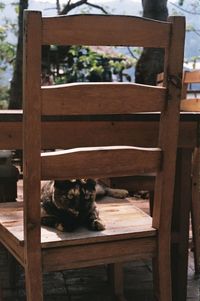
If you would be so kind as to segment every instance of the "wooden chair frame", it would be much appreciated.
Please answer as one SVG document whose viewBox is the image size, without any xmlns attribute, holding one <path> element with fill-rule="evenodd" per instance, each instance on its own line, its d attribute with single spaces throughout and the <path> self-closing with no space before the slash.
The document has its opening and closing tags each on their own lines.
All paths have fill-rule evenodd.
<svg viewBox="0 0 200 301">
<path fill-rule="evenodd" d="M 200 148 L 197 146 L 194 150 L 193 154 L 192 165 L 192 181 L 191 212 L 192 234 L 195 272 L 196 274 L 200 273 L 200 236 L 199 232 L 200 224 L 200 207 L 199 203 L 200 193 L 199 185 L 200 179 L 199 180 L 200 160 Z M 181 97 L 181 111 L 190 112 L 200 112 L 200 100 L 198 97 L 192 98 L 187 98 L 188 85 L 196 83 L 200 83 L 200 70 L 194 70 L 192 71 L 184 71 L 183 74 L 182 92 Z M 150 191 L 150 209 L 151 215 L 153 210 L 153 194 L 155 177 L 150 175 L 145 175 L 145 177 L 139 177 L 135 178 L 135 186 L 139 184 L 145 189 Z M 163 72 L 158 75 L 158 85 L 163 85 Z M 200 142 L 198 140 L 198 145 Z M 198 133 L 199 136 L 199 130 Z"/>
<path fill-rule="evenodd" d="M 192 198 L 191 213 L 192 231 L 192 235 L 194 255 L 194 264 L 196 273 L 200 273 L 200 235 L 199 231 L 200 227 L 200 203 L 199 205 L 200 199 L 200 180 L 199 176 L 200 168 L 200 150 L 199 146 L 195 148 L 193 153 L 192 172 Z M 200 100 L 198 97 L 194 98 L 187 98 L 188 85 L 195 83 L 200 83 L 200 70 L 196 70 L 192 71 L 184 71 L 183 82 L 182 97 L 181 106 L 181 110 L 186 111 L 200 111 Z M 198 139 L 198 145 L 200 142 L 198 137 Z M 199 130 L 198 133 L 199 136 Z"/>
<path fill-rule="evenodd" d="M 16 203 L 0 204 L 0 240 L 25 268 L 27 301 L 43 301 L 42 272 L 104 264 L 110 264 L 113 277 L 121 263 L 136 259 L 153 258 L 156 263 L 156 272 L 157 293 L 159 301 L 171 301 L 171 272 L 170 263 L 171 225 L 179 118 L 185 25 L 183 17 L 170 17 L 167 22 L 160 22 L 142 18 L 125 16 L 79 15 L 42 18 L 40 11 L 26 11 L 24 21 L 24 70 L 23 127 L 23 152 L 24 198 L 23 205 Z M 47 229 L 41 229 L 40 218 L 40 188 L 41 180 L 46 179 L 89 178 L 128 176 L 156 171 L 154 214 L 152 219 L 133 206 L 130 200 L 116 201 L 116 206 L 132 213 L 129 226 L 112 230 L 112 220 L 105 232 L 97 235 L 88 231 L 76 232 L 71 235 L 67 233 L 59 234 Z M 161 47 L 165 49 L 165 87 L 150 87 L 143 85 L 120 83 L 93 83 L 71 84 L 60 87 L 41 87 L 40 77 L 41 73 L 41 46 L 46 44 L 71 45 L 116 45 L 150 47 Z M 62 115 L 67 127 L 71 117 L 81 130 L 81 121 L 83 116 L 108 116 L 108 126 L 112 126 L 112 117 L 147 111 L 161 111 L 160 126 L 157 148 L 140 148 L 122 145 L 117 141 L 111 146 L 106 142 L 106 134 L 102 137 L 101 142 L 95 140 L 95 128 L 93 140 L 91 135 L 85 138 L 83 146 L 75 133 L 74 138 L 75 148 L 53 153 L 40 153 L 45 144 L 42 129 L 43 120 L 50 122 L 57 115 Z M 117 287 L 118 280 L 114 277 L 113 285 L 117 299 L 123 300 L 121 285 Z M 52 142 L 55 149 L 60 147 L 61 137 L 53 137 Z M 142 220 L 139 225 L 134 217 L 136 211 Z M 99 204 L 101 210 L 106 204 Z"/>
</svg>

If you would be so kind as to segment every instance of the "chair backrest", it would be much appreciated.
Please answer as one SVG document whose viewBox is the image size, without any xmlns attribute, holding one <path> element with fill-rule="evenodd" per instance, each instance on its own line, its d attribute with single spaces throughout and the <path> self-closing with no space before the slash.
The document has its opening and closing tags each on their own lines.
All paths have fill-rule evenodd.
<svg viewBox="0 0 200 301">
<path fill-rule="evenodd" d="M 24 209 L 25 241 L 27 248 L 31 248 L 32 242 L 40 242 L 40 180 L 47 179 L 88 178 L 127 176 L 147 172 L 157 172 L 159 176 L 156 181 L 155 188 L 155 213 L 153 219 L 153 226 L 165 230 L 170 230 L 170 214 L 172 206 L 179 116 L 180 95 L 181 91 L 184 37 L 184 17 L 170 17 L 166 23 L 132 16 L 83 15 L 48 17 L 42 17 L 39 11 L 26 11 L 24 21 L 25 30 L 24 37 L 24 77 L 23 116 L 24 194 Z M 128 83 L 77 83 L 58 86 L 51 86 L 41 87 L 41 46 L 46 44 L 69 45 L 99 45 L 157 47 L 165 48 L 165 70 L 164 77 L 165 87 L 157 87 Z M 110 121 L 109 127 L 113 127 L 113 118 L 140 112 L 151 112 L 156 110 L 161 112 L 158 148 L 147 149 L 128 146 L 117 140 L 117 131 L 112 132 L 116 137 L 114 143 L 109 142 L 106 133 L 106 128 L 98 141 L 99 129 L 93 126 L 91 121 L 97 118 Z M 56 153 L 45 153 L 41 155 L 41 150 L 45 142 L 41 128 L 41 122 L 52 122 L 52 127 L 56 126 L 57 118 L 71 128 L 71 134 L 72 138 L 59 133 L 52 137 L 52 149 L 60 148 L 62 139 L 70 140 L 68 147 L 77 147 Z M 83 118 L 91 122 L 91 124 L 85 137 L 80 138 L 81 124 Z M 163 220 L 168 216 L 167 223 Z M 75 131 L 72 127 L 76 124 Z"/>
<path fill-rule="evenodd" d="M 181 111 L 199 112 L 200 110 L 200 98 L 198 98 L 199 94 L 200 91 L 196 90 L 188 90 L 188 86 L 192 84 L 200 84 L 200 70 L 195 70 L 191 71 L 184 71 L 183 74 L 182 83 L 181 102 Z M 164 73 L 159 73 L 157 77 L 157 85 L 159 86 L 163 86 L 163 79 Z M 191 92 L 189 98 L 188 96 L 188 92 Z M 194 95 L 194 97 L 190 97 L 193 95 Z"/>
<path fill-rule="evenodd" d="M 188 89 L 189 85 L 194 84 L 200 84 L 200 70 L 195 70 L 191 71 L 185 71 L 183 75 L 183 84 L 182 93 L 181 110 L 184 111 L 193 111 L 199 112 L 200 110 L 200 104 L 199 91 L 189 91 L 191 92 L 189 96 L 188 91 L 189 93 Z"/>
<path fill-rule="evenodd" d="M 194 70 L 190 71 L 184 71 L 183 80 L 182 99 L 187 98 L 188 86 L 192 84 L 199 84 L 200 82 L 200 70 Z"/>
</svg>

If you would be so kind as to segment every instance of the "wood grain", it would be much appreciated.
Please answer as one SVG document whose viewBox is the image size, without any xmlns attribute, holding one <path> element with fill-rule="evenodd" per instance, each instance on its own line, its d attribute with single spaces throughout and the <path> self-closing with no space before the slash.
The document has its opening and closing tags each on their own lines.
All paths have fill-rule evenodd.
<svg viewBox="0 0 200 301">
<path fill-rule="evenodd" d="M 114 114 L 130 114 L 134 112 L 143 112 L 162 111 L 164 107 L 165 103 L 166 89 L 162 87 L 153 87 L 130 83 L 77 83 L 73 84 L 69 84 L 54 86 L 48 86 L 42 87 L 42 115 L 91 115 Z"/>
<path fill-rule="evenodd" d="M 181 102 L 181 110 L 184 111 L 193 111 L 200 112 L 200 98 L 192 98 L 194 99 L 189 98 L 187 99 L 182 99 Z"/>
<path fill-rule="evenodd" d="M 42 175 L 42 179 L 46 180 L 49 179 L 84 178 L 96 178 L 124 176 L 158 171 L 161 167 L 162 157 L 162 153 L 160 149 L 150 149 L 121 146 L 112 147 L 80 148 L 42 154 L 42 161 L 41 165 Z"/>
<path fill-rule="evenodd" d="M 171 24 L 166 22 L 156 21 L 130 16 L 96 15 L 74 15 L 72 16 L 62 16 L 51 18 L 47 17 L 43 18 L 43 44 L 72 45 L 86 45 L 90 46 L 94 45 L 129 46 L 152 47 L 167 47 L 169 42 L 169 35 L 171 27 Z"/>
<path fill-rule="evenodd" d="M 41 129 L 42 127 L 42 149 L 64 149 L 76 147 L 107 145 L 120 145 L 118 144 L 146 147 L 153 147 L 157 146 L 159 123 L 158 121 L 149 121 L 144 119 L 140 121 L 135 120 L 131 121 L 82 121 L 78 122 L 70 121 L 66 122 L 62 121 L 46 122 L 42 122 Z M 0 122 L 1 130 L 0 149 L 22 149 L 22 122 Z M 178 143 L 179 147 L 190 148 L 194 148 L 197 144 L 197 130 L 198 122 L 196 119 L 196 115 L 191 116 L 191 121 L 181 121 L 179 132 L 179 141 Z M 151 114 L 152 118 L 155 114 Z"/>
<path fill-rule="evenodd" d="M 190 84 L 191 83 L 200 83 L 200 70 L 194 70 L 190 71 L 185 71 L 184 74 L 184 83 Z"/>
<path fill-rule="evenodd" d="M 115 16 L 80 15 L 41 18 L 41 12 L 25 11 L 24 66 L 23 132 L 19 121 L 17 129 L 13 131 L 11 122 L 8 128 L 2 122 L 4 143 L 20 145 L 19 140 L 23 139 L 24 204 L 19 211 L 11 205 L 0 204 L 0 240 L 22 260 L 25 268 L 27 296 L 28 301 L 42 301 L 42 271 L 61 270 L 68 268 L 77 268 L 101 264 L 115 264 L 130 260 L 156 257 L 158 265 L 159 293 L 159 301 L 171 301 L 171 273 L 170 260 L 171 224 L 179 118 L 179 113 L 184 37 L 184 17 L 171 17 L 168 22 L 160 22 L 137 17 Z M 41 44 L 108 45 L 128 45 L 165 48 L 165 69 L 166 88 L 141 86 L 130 84 L 75 84 L 64 87 L 41 88 Z M 105 231 L 95 232 L 82 229 L 72 233 L 61 233 L 51 229 L 41 228 L 40 221 L 40 179 L 63 179 L 67 178 L 132 176 L 139 173 L 146 174 L 155 170 L 157 174 L 155 185 L 155 203 L 153 219 L 133 206 L 130 200 L 114 200 L 115 204 L 108 199 L 103 203 L 99 203 L 100 215 L 107 227 Z M 146 123 L 132 116 L 134 110 L 161 110 L 159 138 L 157 138 L 159 118 Z M 40 154 L 44 145 L 55 149 L 59 147 L 71 148 L 64 151 Z M 132 147 L 138 143 L 146 146 L 158 144 L 158 148 L 145 149 Z M 106 114 L 105 119 L 99 119 L 99 114 Z M 49 113 L 62 115 L 57 119 Z M 22 245 L 24 257 L 19 256 Z M 192 123 L 190 130 L 197 125 Z M 125 114 L 130 119 L 124 120 Z M 41 103 L 42 97 L 44 102 L 43 107 Z M 42 116 L 43 112 L 49 116 Z M 119 113 L 118 119 L 114 120 Z"/>
<path fill-rule="evenodd" d="M 41 108 L 40 97 L 40 88 L 41 82 L 40 78 L 41 74 L 41 31 L 42 25 L 41 12 L 32 12 L 26 11 L 24 17 L 24 36 L 23 69 L 23 155 L 23 169 L 24 183 L 23 187 L 24 193 L 24 228 L 25 244 L 24 248 L 25 258 L 25 266 L 26 288 L 27 300 L 32 301 L 43 301 L 41 259 L 40 234 L 40 207 L 39 203 L 40 197 L 40 153 L 41 145 L 40 124 L 41 120 L 40 113 Z"/>
</svg>

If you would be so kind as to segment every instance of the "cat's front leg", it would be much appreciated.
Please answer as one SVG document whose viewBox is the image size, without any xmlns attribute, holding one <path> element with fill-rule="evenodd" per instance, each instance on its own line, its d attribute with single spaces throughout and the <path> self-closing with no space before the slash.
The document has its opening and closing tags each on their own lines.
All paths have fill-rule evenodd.
<svg viewBox="0 0 200 301">
<path fill-rule="evenodd" d="M 59 225 L 60 224 L 58 218 L 56 216 L 52 215 L 44 215 L 46 216 L 42 216 L 41 219 L 41 225 L 49 227 L 56 228 L 57 230 L 57 225 Z"/>
<path fill-rule="evenodd" d="M 101 219 L 100 219 L 98 211 L 96 207 L 92 209 L 94 210 L 90 212 L 88 216 L 87 222 L 87 226 L 89 230 L 98 231 L 102 231 L 106 229 L 105 225 Z"/>
</svg>

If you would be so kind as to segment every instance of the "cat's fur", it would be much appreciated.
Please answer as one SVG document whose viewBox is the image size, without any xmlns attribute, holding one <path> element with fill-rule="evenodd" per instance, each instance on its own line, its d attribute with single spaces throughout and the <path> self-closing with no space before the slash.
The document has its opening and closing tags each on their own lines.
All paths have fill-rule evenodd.
<svg viewBox="0 0 200 301">
<path fill-rule="evenodd" d="M 53 181 L 46 182 L 42 188 L 41 201 L 41 225 L 52 227 L 62 231 L 72 231 L 80 226 L 84 226 L 91 230 L 98 231 L 104 230 L 105 226 L 101 220 L 99 214 L 95 200 L 106 195 L 119 198 L 125 198 L 128 194 L 127 190 L 115 189 L 111 189 L 101 182 L 90 179 L 86 180 L 83 179 L 79 180 Z"/>
</svg>

